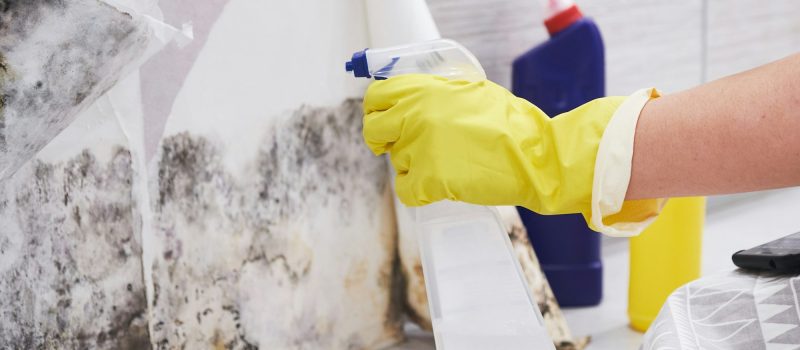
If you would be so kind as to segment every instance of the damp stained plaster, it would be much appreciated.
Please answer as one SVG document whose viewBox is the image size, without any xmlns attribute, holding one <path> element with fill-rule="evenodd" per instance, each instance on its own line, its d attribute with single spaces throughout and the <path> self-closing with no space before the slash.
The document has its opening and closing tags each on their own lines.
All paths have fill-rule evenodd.
<svg viewBox="0 0 800 350">
<path fill-rule="evenodd" d="M 262 138 L 254 157 L 233 170 L 226 166 L 227 146 L 236 140 L 220 140 L 191 131 L 165 135 L 157 155 L 150 186 L 157 251 L 152 266 L 155 295 L 152 301 L 155 343 L 158 348 L 193 347 L 217 344 L 227 349 L 272 348 L 375 348 L 396 342 L 402 338 L 396 240 L 395 226 L 385 163 L 368 152 L 361 138 L 361 107 L 358 101 L 348 100 L 332 108 L 301 107 L 253 128 Z"/>
<path fill-rule="evenodd" d="M 0 295 L 20 295 L 0 304 L 3 316 L 2 343 L 18 347 L 120 349 L 215 347 L 229 349 L 279 348 L 377 348 L 400 341 L 402 293 L 397 256 L 395 224 L 384 162 L 363 147 L 360 134 L 361 105 L 356 99 L 328 108 L 303 107 L 273 118 L 254 131 L 262 134 L 262 143 L 243 174 L 224 167 L 225 144 L 210 137 L 184 132 L 165 137 L 151 179 L 152 198 L 151 245 L 138 235 L 144 213 L 134 186 L 139 176 L 131 145 L 113 115 L 119 105 L 101 99 L 18 172 L 0 192 L 0 219 L 6 229 L 0 236 L 0 257 L 4 267 Z M 142 255 L 155 250 L 156 257 L 151 269 L 154 291 L 148 318 Z"/>
<path fill-rule="evenodd" d="M 338 4 L 306 1 L 283 3 L 230 0 L 216 19 L 197 55 L 172 63 L 190 68 L 167 111 L 147 111 L 152 115 L 168 115 L 163 136 L 148 167 L 152 225 L 143 232 L 146 244 L 145 274 L 152 274 L 152 339 L 157 348 L 212 346 L 224 348 L 376 348 L 401 340 L 400 305 L 395 227 L 384 162 L 370 153 L 361 140 L 361 108 L 359 102 L 347 98 L 360 95 L 366 83 L 347 77 L 340 62 L 366 43 L 365 22 L 352 19 L 363 11 L 362 1 L 350 0 Z M 141 71 L 143 83 L 162 73 L 156 66 Z M 187 4 L 168 11 L 193 11 Z M 287 53 L 276 56 L 276 47 Z M 306 11 L 312 4 L 318 11 Z"/>
<path fill-rule="evenodd" d="M 25 348 L 150 349 L 150 341 L 141 256 L 142 251 L 137 229 L 139 217 L 131 188 L 134 174 L 132 158 L 126 139 L 113 118 L 109 118 L 97 105 L 93 105 L 70 127 L 10 178 L 0 184 L 0 293 L 0 344 L 10 348 Z M 90 126 L 99 132 L 85 132 Z"/>
</svg>

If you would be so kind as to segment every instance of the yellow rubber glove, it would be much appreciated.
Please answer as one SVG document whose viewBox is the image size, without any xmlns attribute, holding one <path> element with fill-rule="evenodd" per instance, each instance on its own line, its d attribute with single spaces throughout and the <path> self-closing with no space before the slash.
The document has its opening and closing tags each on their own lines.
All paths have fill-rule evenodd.
<svg viewBox="0 0 800 350">
<path fill-rule="evenodd" d="M 551 118 L 526 100 L 516 97 L 506 89 L 489 81 L 474 82 L 456 81 L 429 75 L 403 75 L 372 83 L 364 98 L 364 137 L 367 144 L 376 155 L 389 152 L 397 173 L 396 190 L 401 201 L 408 206 L 423 205 L 445 199 L 484 205 L 520 205 L 542 214 L 584 213 L 588 221 L 591 210 L 592 183 L 598 145 L 608 122 L 625 97 L 612 97 L 597 99 L 567 113 Z"/>
</svg>

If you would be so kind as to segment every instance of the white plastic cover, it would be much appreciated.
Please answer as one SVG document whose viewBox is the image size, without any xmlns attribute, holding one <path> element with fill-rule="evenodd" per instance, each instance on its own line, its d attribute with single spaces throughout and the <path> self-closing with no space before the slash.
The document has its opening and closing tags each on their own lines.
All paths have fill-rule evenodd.
<svg viewBox="0 0 800 350">
<path fill-rule="evenodd" d="M 149 14 L 158 14 L 152 0 L 111 0 L 107 3 L 95 0 L 80 0 L 57 2 L 42 0 L 4 1 L 5 10 L 0 15 L 0 121 L 0 180 L 8 178 L 25 162 L 31 158 L 76 118 L 77 114 L 93 103 L 127 73 L 137 67 L 174 37 L 177 31 L 155 19 Z M 138 13 L 138 9 L 150 12 L 146 14 Z"/>
<path fill-rule="evenodd" d="M 544 325 L 541 314 L 525 280 L 518 262 L 513 253 L 511 243 L 496 208 L 480 206 L 457 202 L 443 201 L 415 209 L 417 230 L 436 345 L 438 349 L 555 349 Z"/>
</svg>

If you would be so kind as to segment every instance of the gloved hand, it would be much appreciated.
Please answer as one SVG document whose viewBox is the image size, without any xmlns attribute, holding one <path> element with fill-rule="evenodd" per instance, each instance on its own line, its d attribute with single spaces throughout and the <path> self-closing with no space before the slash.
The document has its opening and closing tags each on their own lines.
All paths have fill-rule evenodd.
<svg viewBox="0 0 800 350">
<path fill-rule="evenodd" d="M 429 75 L 403 75 L 372 83 L 364 97 L 364 139 L 376 156 L 388 151 L 397 173 L 396 190 L 401 201 L 411 207 L 447 199 L 485 205 L 520 205 L 542 214 L 590 213 L 593 175 L 598 145 L 608 122 L 625 97 L 611 97 L 594 100 L 570 112 L 551 118 L 526 100 L 516 97 L 504 88 L 489 81 L 474 82 L 456 81 Z"/>
</svg>

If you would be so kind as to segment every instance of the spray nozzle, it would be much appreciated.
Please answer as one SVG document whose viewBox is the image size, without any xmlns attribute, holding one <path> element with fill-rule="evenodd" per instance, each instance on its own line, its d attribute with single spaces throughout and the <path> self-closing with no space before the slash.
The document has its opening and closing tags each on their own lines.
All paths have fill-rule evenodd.
<svg viewBox="0 0 800 350">
<path fill-rule="evenodd" d="M 366 53 L 368 49 L 363 50 L 353 53 L 350 61 L 345 62 L 345 70 L 349 72 L 352 71 L 355 77 L 361 77 L 370 78 L 369 67 L 368 65 Z"/>
</svg>

